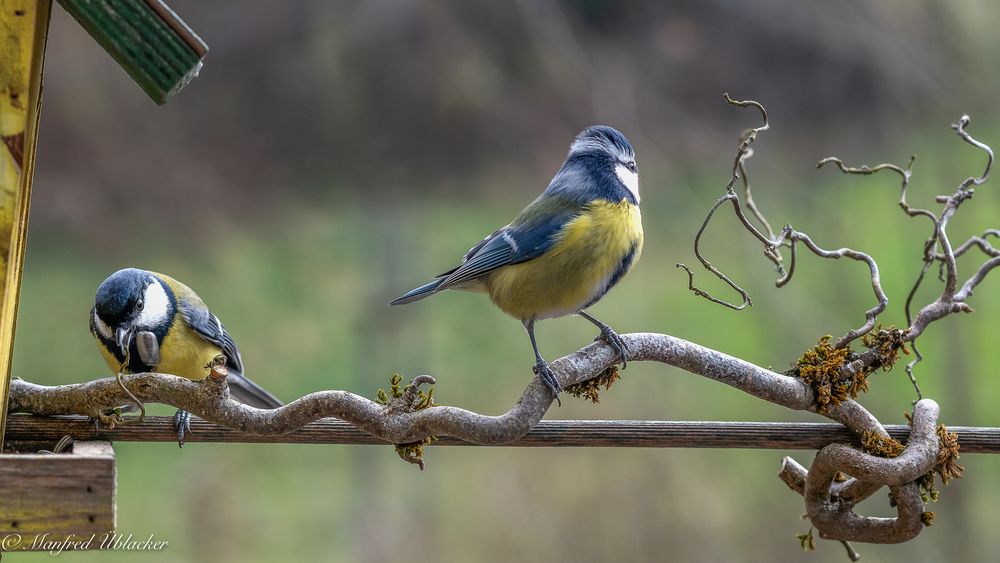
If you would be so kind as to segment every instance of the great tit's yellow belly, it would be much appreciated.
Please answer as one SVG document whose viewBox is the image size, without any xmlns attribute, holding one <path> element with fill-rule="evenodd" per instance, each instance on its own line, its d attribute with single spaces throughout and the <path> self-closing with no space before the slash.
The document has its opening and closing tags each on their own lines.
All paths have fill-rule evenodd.
<svg viewBox="0 0 1000 563">
<path fill-rule="evenodd" d="M 151 371 L 176 375 L 195 380 L 203 379 L 209 375 L 211 368 L 216 357 L 223 354 L 222 350 L 204 339 L 190 328 L 179 316 L 166 335 L 160 347 L 160 361 L 158 365 L 153 367 Z M 122 368 L 121 364 L 118 360 L 102 343 L 98 342 L 98 346 L 104 359 L 112 371 L 116 373 Z"/>
<path fill-rule="evenodd" d="M 521 320 L 550 318 L 575 313 L 597 300 L 635 264 L 639 257 L 644 242 L 639 208 L 625 200 L 616 203 L 600 200 L 590 203 L 586 210 L 567 224 L 559 234 L 553 246 L 540 256 L 525 262 L 502 267 L 488 274 L 484 280 L 485 289 L 494 303 L 506 313 Z"/>
<path fill-rule="evenodd" d="M 106 346 L 100 339 L 96 340 L 100 352 L 103 358 L 113 373 L 117 373 L 122 369 L 122 365 L 110 350 Z"/>
<path fill-rule="evenodd" d="M 214 361 L 217 356 L 223 355 L 223 350 L 206 340 L 193 330 L 178 316 L 173 325 L 166 335 L 160 348 L 160 362 L 156 368 L 158 372 L 172 374 L 195 380 L 203 379 L 208 376 Z"/>
</svg>

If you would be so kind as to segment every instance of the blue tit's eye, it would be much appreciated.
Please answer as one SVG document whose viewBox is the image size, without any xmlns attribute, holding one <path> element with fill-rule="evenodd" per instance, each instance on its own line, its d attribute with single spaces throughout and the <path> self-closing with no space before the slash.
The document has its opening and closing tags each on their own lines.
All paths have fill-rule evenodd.
<svg viewBox="0 0 1000 563">
<path fill-rule="evenodd" d="M 144 307 L 144 302 L 141 298 L 136 302 L 135 307 L 135 312 L 138 312 L 137 313 L 142 311 Z"/>
<path fill-rule="evenodd" d="M 634 173 L 638 172 L 637 171 L 636 163 L 633 161 L 631 161 L 625 164 L 625 165 L 627 169 Z"/>
</svg>

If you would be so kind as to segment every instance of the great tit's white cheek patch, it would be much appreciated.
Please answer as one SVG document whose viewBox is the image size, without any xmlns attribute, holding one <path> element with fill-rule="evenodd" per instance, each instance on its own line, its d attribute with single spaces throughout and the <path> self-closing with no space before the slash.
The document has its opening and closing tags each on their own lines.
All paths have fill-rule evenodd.
<svg viewBox="0 0 1000 563">
<path fill-rule="evenodd" d="M 639 190 L 639 183 L 638 174 L 630 170 L 621 164 L 617 164 L 615 170 L 618 177 L 623 184 L 634 196 L 637 202 L 641 201 Z"/>
<path fill-rule="evenodd" d="M 153 328 L 157 327 L 167 320 L 169 313 L 169 299 L 164 289 L 159 281 L 155 280 L 146 287 L 144 297 L 144 308 L 136 319 L 134 325 L 138 328 Z"/>
<path fill-rule="evenodd" d="M 93 313 L 94 324 L 99 334 L 106 339 L 113 339 L 114 335 L 114 331 L 101 319 L 95 310 Z"/>
</svg>

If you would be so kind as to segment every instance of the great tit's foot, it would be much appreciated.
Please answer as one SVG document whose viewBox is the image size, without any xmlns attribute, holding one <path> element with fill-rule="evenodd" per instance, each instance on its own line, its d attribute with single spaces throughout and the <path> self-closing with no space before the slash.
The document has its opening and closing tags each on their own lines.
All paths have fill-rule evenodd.
<svg viewBox="0 0 1000 563">
<path fill-rule="evenodd" d="M 174 416 L 174 424 L 179 446 L 180 447 L 184 446 L 186 434 L 192 432 L 191 423 L 191 415 L 189 412 L 182 410 L 178 410 Z"/>
<path fill-rule="evenodd" d="M 561 401 L 559 397 L 561 389 L 559 384 L 547 362 L 543 360 L 539 360 L 533 367 L 533 371 L 543 382 L 553 395 L 558 405 L 561 406 Z"/>
<path fill-rule="evenodd" d="M 623 369 L 627 368 L 627 355 L 628 347 L 623 338 L 619 335 L 608 325 L 602 325 L 600 334 L 593 341 L 601 341 L 612 347 L 619 355 Z"/>
</svg>

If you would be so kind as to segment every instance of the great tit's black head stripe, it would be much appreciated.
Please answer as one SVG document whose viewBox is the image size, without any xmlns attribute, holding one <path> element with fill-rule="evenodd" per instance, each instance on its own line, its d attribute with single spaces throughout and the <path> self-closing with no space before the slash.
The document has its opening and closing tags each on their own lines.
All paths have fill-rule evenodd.
<svg viewBox="0 0 1000 563">
<path fill-rule="evenodd" d="M 116 327 L 134 316 L 139 302 L 143 299 L 146 287 L 151 282 L 149 274 L 145 271 L 133 268 L 127 268 L 116 272 L 107 278 L 98 288 L 95 301 L 95 310 L 99 318 L 111 328 Z"/>
</svg>

